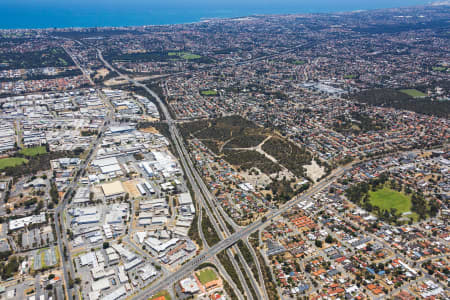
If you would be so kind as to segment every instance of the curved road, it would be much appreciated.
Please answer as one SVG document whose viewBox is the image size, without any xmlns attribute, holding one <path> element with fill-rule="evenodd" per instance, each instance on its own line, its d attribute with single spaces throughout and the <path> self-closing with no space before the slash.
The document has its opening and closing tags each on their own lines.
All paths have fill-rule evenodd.
<svg viewBox="0 0 450 300">
<path fill-rule="evenodd" d="M 150 295 L 154 294 L 177 282 L 187 276 L 194 271 L 199 265 L 212 258 L 217 254 L 226 249 L 232 246 L 241 239 L 245 238 L 252 233 L 266 226 L 275 218 L 279 216 L 300 202 L 309 199 L 310 196 L 321 191 L 330 185 L 334 178 L 345 172 L 350 167 L 342 167 L 335 170 L 330 176 L 313 186 L 309 191 L 302 195 L 295 197 L 291 200 L 282 206 L 276 211 L 271 211 L 267 213 L 261 222 L 256 222 L 244 228 L 225 238 L 210 248 L 203 251 L 197 256 L 183 265 L 183 266 L 173 273 L 155 282 L 155 283 L 135 294 L 134 299 L 145 299 Z M 159 105 L 161 110 L 166 118 L 170 133 L 177 149 L 180 155 L 180 159 L 184 166 L 188 169 L 190 159 L 185 157 L 186 150 L 184 148 L 181 137 L 176 126 L 176 123 L 172 118 L 166 106 L 156 93 L 151 90 L 145 85 L 122 74 L 110 65 L 103 57 L 99 49 L 98 51 L 99 59 L 111 70 L 117 72 L 120 76 L 136 86 L 142 87 L 151 95 L 155 98 Z M 196 182 L 192 175 L 188 173 L 190 182 Z"/>
</svg>

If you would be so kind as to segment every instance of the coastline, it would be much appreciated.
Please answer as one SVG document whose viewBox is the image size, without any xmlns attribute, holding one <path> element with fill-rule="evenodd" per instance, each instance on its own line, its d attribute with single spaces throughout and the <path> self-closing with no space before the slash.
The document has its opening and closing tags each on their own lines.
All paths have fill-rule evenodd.
<svg viewBox="0 0 450 300">
<path fill-rule="evenodd" d="M 0 21 L 0 31 L 29 30 L 81 30 L 91 28 L 136 28 L 166 26 L 177 26 L 217 21 L 229 20 L 265 16 L 290 15 L 338 14 L 349 13 L 357 13 L 369 11 L 410 7 L 412 8 L 428 5 L 437 5 L 434 3 L 427 3 L 425 4 L 396 7 L 398 6 L 360 8 L 348 9 L 337 7 L 318 8 L 306 10 L 302 8 L 293 9 L 289 12 L 275 9 L 273 13 L 269 13 L 259 12 L 255 9 L 247 11 L 235 12 L 223 10 L 217 10 L 214 16 L 207 16 L 212 11 L 206 12 L 202 11 L 194 13 L 186 13 L 185 15 L 181 9 L 176 13 L 170 12 L 165 15 L 157 13 L 159 11 L 152 11 L 146 14 L 145 10 L 140 14 L 121 14 L 122 17 L 126 15 L 127 17 L 121 19 L 121 23 L 117 24 L 116 12 L 108 12 L 100 13 L 100 9 L 89 11 L 72 13 L 74 14 L 69 20 L 68 11 L 64 11 L 60 14 L 58 9 L 51 10 L 45 20 L 45 24 L 42 24 L 43 17 L 25 14 L 19 17 L 19 11 L 10 15 L 0 4 L 0 19 L 6 16 L 2 22 Z M 18 24 L 19 20 L 26 19 L 29 24 Z M 7 22 L 14 19 L 16 24 Z M 448 3 L 440 4 L 441 5 L 448 5 Z"/>
</svg>

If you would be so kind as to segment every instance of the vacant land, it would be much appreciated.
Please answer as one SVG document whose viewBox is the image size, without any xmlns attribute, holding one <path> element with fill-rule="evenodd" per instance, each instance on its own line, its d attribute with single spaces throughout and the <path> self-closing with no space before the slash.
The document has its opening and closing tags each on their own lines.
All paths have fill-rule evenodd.
<svg viewBox="0 0 450 300">
<path fill-rule="evenodd" d="M 275 173 L 281 170 L 279 166 L 268 159 L 262 154 L 250 148 L 256 147 L 268 137 L 274 133 L 238 116 L 232 116 L 211 120 L 197 121 L 183 124 L 181 128 L 182 134 L 187 138 L 195 137 L 202 141 L 204 145 L 217 155 L 221 156 L 231 164 L 244 170 L 247 170 L 256 167 L 264 173 L 269 174 Z"/>
<path fill-rule="evenodd" d="M 231 164 L 242 169 L 244 171 L 255 167 L 266 174 L 273 174 L 281 171 L 283 166 L 292 172 L 294 175 L 303 177 L 305 172 L 303 166 L 311 162 L 311 155 L 305 150 L 279 136 L 271 130 L 260 127 L 253 123 L 239 116 L 231 116 L 210 120 L 205 120 L 192 122 L 183 124 L 181 128 L 182 135 L 188 138 L 195 137 L 202 141 L 204 145 L 217 155 L 221 156 Z"/>
<path fill-rule="evenodd" d="M 142 197 L 140 196 L 142 196 L 138 189 L 137 188 L 136 184 L 140 183 L 139 182 L 134 180 L 130 180 L 130 181 L 123 182 L 123 184 L 125 188 L 132 198 Z"/>
<path fill-rule="evenodd" d="M 304 177 L 306 172 L 305 173 L 304 165 L 310 164 L 312 158 L 309 152 L 308 152 L 303 148 L 301 148 L 289 141 L 278 137 L 271 137 L 261 148 L 268 154 L 274 157 L 280 164 L 288 169 L 295 175 L 299 177 Z"/>
<path fill-rule="evenodd" d="M 319 166 L 315 160 L 312 160 L 310 165 L 305 165 L 305 168 L 307 172 L 308 177 L 315 181 L 315 182 L 324 175 L 325 175 L 325 169 L 323 166 Z"/>
<path fill-rule="evenodd" d="M 249 151 L 245 150 L 241 151 L 229 150 L 224 151 L 225 159 L 232 165 L 240 167 L 243 171 L 249 170 L 253 168 L 257 168 L 262 172 L 266 174 L 273 174 L 281 171 L 281 167 L 269 160 L 263 155 L 255 151 Z"/>
<path fill-rule="evenodd" d="M 232 116 L 210 120 L 197 121 L 183 124 L 181 128 L 182 134 L 187 138 L 195 137 L 203 141 L 208 141 L 212 144 L 217 146 L 210 149 L 218 154 L 222 153 L 222 149 L 231 148 L 241 148 L 256 147 L 266 137 L 272 133 L 269 130 L 259 127 L 255 124 L 238 116 Z"/>
<path fill-rule="evenodd" d="M 211 268 L 207 268 L 196 273 L 197 276 L 200 281 L 203 285 L 207 283 L 218 279 L 218 278 L 215 272 Z"/>
<path fill-rule="evenodd" d="M 417 98 L 424 97 L 427 95 L 422 92 L 418 90 L 414 89 L 402 89 L 404 90 L 400 90 L 400 92 L 404 93 L 414 98 Z"/>
<path fill-rule="evenodd" d="M 31 157 L 47 153 L 46 147 L 44 146 L 36 146 L 38 147 L 26 148 L 22 149 L 18 152 L 21 154 L 28 157 Z"/>
<path fill-rule="evenodd" d="M 103 68 L 96 70 L 95 74 L 93 78 L 96 79 L 102 79 L 104 78 L 110 73 L 108 69 L 104 68 Z"/>
<path fill-rule="evenodd" d="M 384 187 L 376 191 L 369 191 L 370 203 L 374 206 L 378 207 L 382 210 L 391 210 L 392 208 L 396 209 L 398 213 L 402 213 L 411 211 L 411 199 L 406 195 L 400 192 L 391 189 L 386 187 Z"/>
<path fill-rule="evenodd" d="M 0 170 L 10 167 L 14 167 L 28 162 L 28 160 L 24 158 L 17 157 L 14 157 L 10 158 L 6 158 L 0 159 Z"/>
</svg>

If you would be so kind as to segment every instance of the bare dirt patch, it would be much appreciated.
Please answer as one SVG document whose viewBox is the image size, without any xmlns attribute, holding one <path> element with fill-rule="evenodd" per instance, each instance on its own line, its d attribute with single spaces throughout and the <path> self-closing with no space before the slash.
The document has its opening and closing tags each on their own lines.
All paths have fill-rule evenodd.
<svg viewBox="0 0 450 300">
<path fill-rule="evenodd" d="M 119 77 L 115 77 L 104 82 L 104 83 L 106 86 L 110 86 L 126 84 L 128 83 L 128 80 L 123 79 Z M 155 76 L 143 76 L 139 77 L 135 77 L 134 80 L 139 81 L 144 81 L 148 80 L 155 79 Z"/>
<path fill-rule="evenodd" d="M 304 166 L 307 172 L 308 177 L 312 179 L 315 182 L 325 174 L 325 170 L 324 167 L 319 166 L 315 160 L 312 160 L 310 165 L 306 165 Z"/>
<path fill-rule="evenodd" d="M 95 75 L 94 78 L 95 79 L 100 79 L 105 77 L 109 74 L 109 70 L 105 68 L 100 68 L 102 69 L 97 70 Z"/>
<path fill-rule="evenodd" d="M 148 128 L 144 128 L 138 129 L 141 131 L 147 133 L 159 134 L 160 133 L 156 128 L 152 127 L 146 127 Z"/>
<path fill-rule="evenodd" d="M 270 177 L 256 168 L 253 168 L 253 169 L 245 171 L 240 172 L 239 175 L 242 177 L 243 181 L 250 183 L 254 186 L 256 187 L 261 185 L 265 186 L 271 183 L 272 181 Z M 257 170 L 257 173 L 254 171 Z"/>
<path fill-rule="evenodd" d="M 139 182 L 135 180 L 131 180 L 129 181 L 123 182 L 123 184 L 125 188 L 132 198 L 133 197 L 140 197 L 141 195 L 139 191 L 136 186 Z"/>
</svg>

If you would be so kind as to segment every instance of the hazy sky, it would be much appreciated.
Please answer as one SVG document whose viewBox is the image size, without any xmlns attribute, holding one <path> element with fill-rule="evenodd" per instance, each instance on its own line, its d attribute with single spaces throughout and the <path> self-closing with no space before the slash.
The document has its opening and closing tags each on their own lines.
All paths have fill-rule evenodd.
<svg viewBox="0 0 450 300">
<path fill-rule="evenodd" d="M 370 6 L 377 7 L 383 7 L 389 4 L 389 6 L 399 6 L 425 4 L 431 2 L 422 0 L 0 0 L 0 6 L 4 4 L 42 5 L 71 6 L 78 7 L 82 5 L 93 6 L 133 6 L 137 5 L 142 6 L 165 6 L 165 7 L 178 5 L 181 6 L 196 6 L 204 4 L 218 6 L 222 5 L 227 7 L 240 6 L 248 7 L 249 6 L 261 7 L 266 6 L 288 6 L 292 7 L 325 5 L 329 4 L 335 6 L 343 5 L 344 6 L 360 6 L 363 1 L 366 6 L 370 1 Z"/>
</svg>

